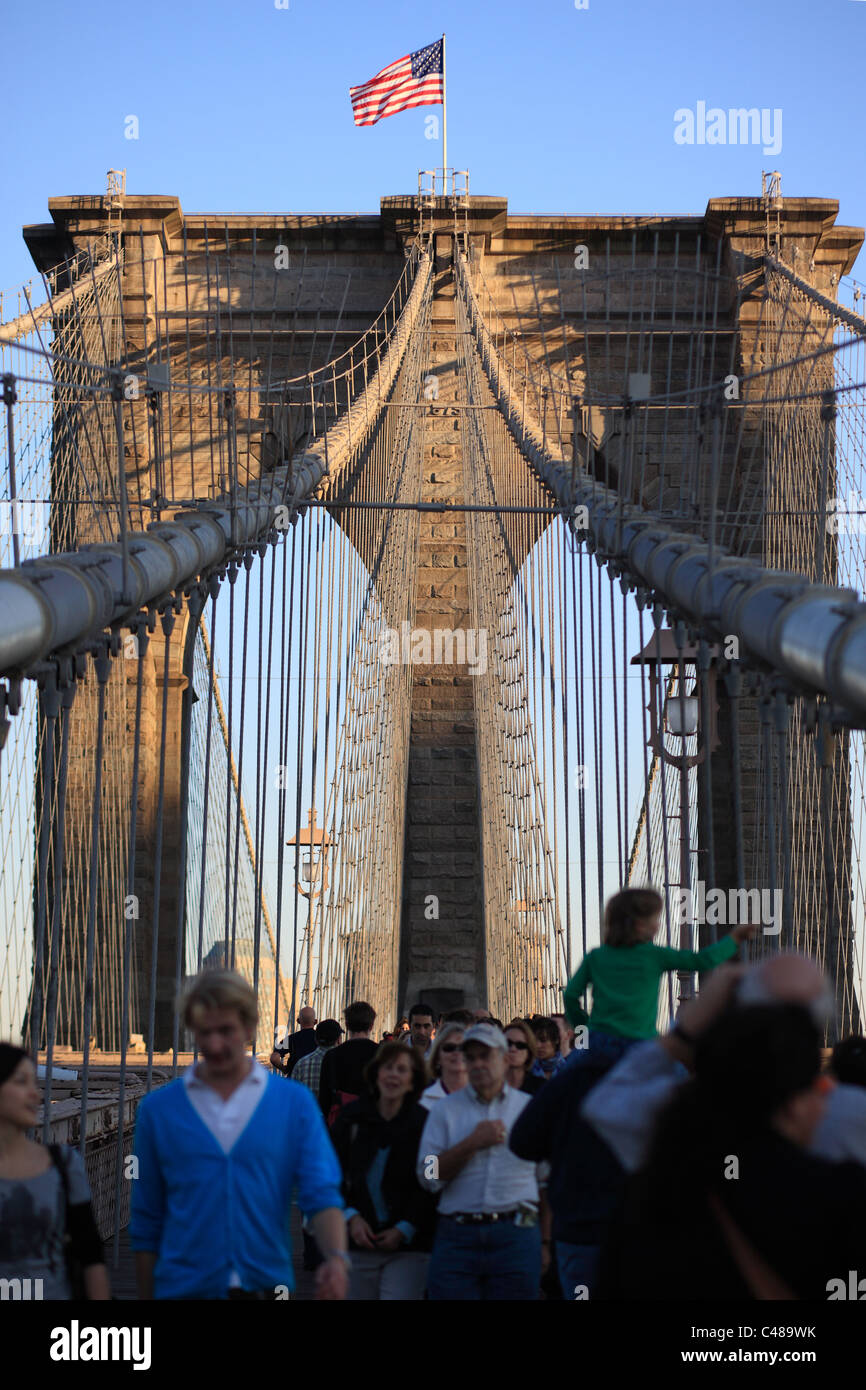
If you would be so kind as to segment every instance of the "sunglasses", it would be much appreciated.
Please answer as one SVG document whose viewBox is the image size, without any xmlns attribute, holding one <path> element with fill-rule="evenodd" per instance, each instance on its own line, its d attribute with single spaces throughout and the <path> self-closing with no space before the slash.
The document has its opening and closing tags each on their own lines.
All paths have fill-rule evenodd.
<svg viewBox="0 0 866 1390">
<path fill-rule="evenodd" d="M 524 1051 L 529 1051 L 529 1046 L 526 1041 L 520 1040 L 522 1041 L 513 1040 L 509 1038 L 507 1041 L 507 1045 L 509 1049 L 514 1049 Z"/>
<path fill-rule="evenodd" d="M 438 1049 L 443 1053 L 453 1053 L 462 1051 L 462 1045 L 454 1043 L 450 1044 L 445 1043 Z"/>
</svg>

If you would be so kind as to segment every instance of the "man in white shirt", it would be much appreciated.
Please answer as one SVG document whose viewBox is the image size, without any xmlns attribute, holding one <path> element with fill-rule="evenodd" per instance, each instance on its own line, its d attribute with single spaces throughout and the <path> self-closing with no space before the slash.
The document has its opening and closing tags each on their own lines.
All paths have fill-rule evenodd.
<svg viewBox="0 0 866 1390">
<path fill-rule="evenodd" d="M 507 1042 L 502 1032 L 489 1023 L 469 1027 L 462 1042 L 470 1081 L 464 1088 L 440 1100 L 431 1111 L 422 1134 L 417 1170 L 420 1183 L 441 1195 L 437 1230 L 428 1276 L 428 1297 L 432 1300 L 524 1301 L 537 1299 L 541 1272 L 540 1198 L 536 1164 L 519 1159 L 508 1148 L 507 1139 L 513 1123 L 531 1098 L 506 1083 Z"/>
</svg>

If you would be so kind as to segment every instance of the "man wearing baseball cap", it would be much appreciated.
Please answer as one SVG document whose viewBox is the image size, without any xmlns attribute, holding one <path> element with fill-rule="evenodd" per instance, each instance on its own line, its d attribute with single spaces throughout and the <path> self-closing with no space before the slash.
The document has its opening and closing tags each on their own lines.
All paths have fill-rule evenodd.
<svg viewBox="0 0 866 1390">
<path fill-rule="evenodd" d="M 441 1195 L 436 1236 L 428 1276 L 428 1297 L 432 1300 L 523 1301 L 537 1299 L 541 1272 L 540 1200 L 537 1165 L 516 1157 L 508 1147 L 508 1136 L 515 1120 L 530 1100 L 530 1095 L 515 1090 L 506 1083 L 507 1042 L 501 1030 L 490 1023 L 479 1023 L 466 1030 L 462 1044 L 469 1077 L 468 1086 L 445 1097 L 431 1110 L 422 1135 L 417 1170 L 421 1185 Z"/>
</svg>

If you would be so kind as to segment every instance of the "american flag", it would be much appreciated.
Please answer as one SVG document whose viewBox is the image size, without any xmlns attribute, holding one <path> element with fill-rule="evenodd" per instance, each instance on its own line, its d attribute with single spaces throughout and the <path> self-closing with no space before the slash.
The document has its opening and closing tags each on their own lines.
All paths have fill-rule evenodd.
<svg viewBox="0 0 866 1390">
<path fill-rule="evenodd" d="M 433 43 L 390 64 L 366 83 L 350 88 L 355 124 L 359 126 L 375 124 L 382 118 L 409 108 L 432 104 L 442 104 L 444 99 L 444 66 L 443 39 Z"/>
</svg>

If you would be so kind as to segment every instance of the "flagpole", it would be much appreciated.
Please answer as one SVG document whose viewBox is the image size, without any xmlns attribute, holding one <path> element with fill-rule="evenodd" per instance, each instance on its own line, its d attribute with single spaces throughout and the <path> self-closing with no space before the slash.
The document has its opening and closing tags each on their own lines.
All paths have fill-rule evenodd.
<svg viewBox="0 0 866 1390">
<path fill-rule="evenodd" d="M 447 173 L 447 100 L 446 73 L 445 44 L 445 35 L 443 32 L 442 39 L 443 88 L 443 196 L 447 193 L 446 185 Z"/>
</svg>

